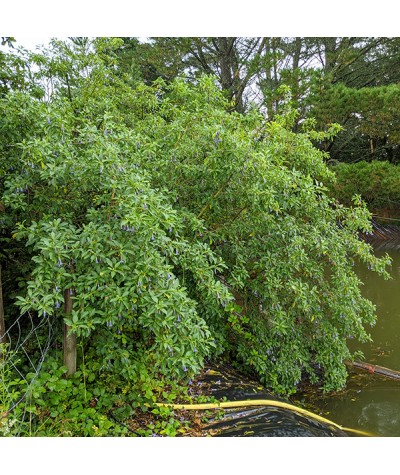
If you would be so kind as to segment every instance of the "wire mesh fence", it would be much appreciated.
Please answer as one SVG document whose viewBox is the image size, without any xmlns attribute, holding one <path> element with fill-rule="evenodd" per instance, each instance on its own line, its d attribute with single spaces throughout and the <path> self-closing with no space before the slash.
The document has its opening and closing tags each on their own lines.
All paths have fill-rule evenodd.
<svg viewBox="0 0 400 475">
<path fill-rule="evenodd" d="M 37 378 L 48 353 L 55 342 L 55 330 L 56 322 L 54 317 L 49 315 L 39 318 L 27 312 L 14 320 L 8 327 L 2 339 L 0 357 L 0 436 L 8 435 L 12 428 L 12 435 L 20 436 L 29 417 L 29 397 L 32 386 Z M 14 415 L 18 407 L 18 416 Z"/>
</svg>

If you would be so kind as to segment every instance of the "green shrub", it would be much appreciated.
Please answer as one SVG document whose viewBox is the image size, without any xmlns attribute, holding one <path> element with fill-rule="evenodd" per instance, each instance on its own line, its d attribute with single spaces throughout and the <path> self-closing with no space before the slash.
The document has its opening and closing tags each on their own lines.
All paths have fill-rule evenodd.
<svg viewBox="0 0 400 475">
<path fill-rule="evenodd" d="M 368 340 L 367 325 L 375 324 L 374 306 L 360 294 L 360 283 L 352 268 L 356 258 L 383 274 L 389 259 L 377 260 L 368 245 L 358 239 L 358 230 L 370 230 L 369 212 L 361 202 L 350 208 L 335 204 L 326 191 L 334 175 L 325 164 L 325 156 L 310 143 L 327 135 L 310 130 L 295 135 L 292 130 L 296 113 L 288 105 L 284 114 L 271 123 L 255 110 L 243 115 L 228 112 L 229 107 L 211 77 L 202 77 L 194 87 L 181 78 L 168 85 L 160 80 L 150 87 L 140 83 L 130 87 L 114 74 L 113 57 L 104 53 L 116 45 L 114 40 L 96 39 L 91 50 L 70 52 L 63 43 L 55 43 L 52 55 L 33 58 L 40 63 L 40 77 L 53 77 L 55 86 L 49 100 L 38 99 L 27 92 L 11 92 L 0 101 L 6 117 L 0 126 L 2 197 L 10 229 L 27 247 L 27 261 L 32 256 L 24 287 L 17 302 L 21 310 L 62 319 L 91 350 L 91 358 L 101 366 L 152 393 L 151 382 L 162 378 L 177 382 L 199 371 L 205 358 L 225 353 L 258 374 L 261 380 L 277 392 L 292 393 L 306 374 L 329 390 L 343 387 L 347 376 L 343 361 L 351 356 L 345 342 L 349 337 Z M 62 310 L 63 294 L 70 290 L 74 311 L 66 316 Z"/>
</svg>

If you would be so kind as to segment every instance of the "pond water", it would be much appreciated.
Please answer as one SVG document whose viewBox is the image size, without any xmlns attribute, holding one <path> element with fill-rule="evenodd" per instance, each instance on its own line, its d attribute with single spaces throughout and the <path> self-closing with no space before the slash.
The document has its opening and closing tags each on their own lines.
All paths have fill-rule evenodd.
<svg viewBox="0 0 400 475">
<path fill-rule="evenodd" d="M 322 415 L 343 426 L 366 431 L 376 436 L 400 436 L 400 380 L 394 380 L 360 370 L 349 370 L 349 377 L 347 387 L 342 391 L 336 394 L 323 397 L 319 394 L 310 394 L 302 396 L 297 402 L 304 406 L 312 407 Z M 364 266 L 358 265 L 357 274 L 364 283 L 363 290 L 363 295 L 368 298 L 376 305 L 378 319 L 376 325 L 369 331 L 373 339 L 372 343 L 362 344 L 353 342 L 349 342 L 351 350 L 359 349 L 363 351 L 366 362 L 400 371 L 400 243 L 391 243 L 375 246 L 375 254 L 379 256 L 388 253 L 393 260 L 391 270 L 392 280 L 386 280 L 369 271 Z"/>
</svg>

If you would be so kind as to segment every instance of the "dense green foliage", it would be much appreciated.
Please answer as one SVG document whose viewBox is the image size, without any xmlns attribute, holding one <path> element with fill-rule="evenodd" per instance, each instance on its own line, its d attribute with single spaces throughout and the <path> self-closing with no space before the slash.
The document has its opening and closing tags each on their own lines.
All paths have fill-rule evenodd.
<svg viewBox="0 0 400 475">
<path fill-rule="evenodd" d="M 54 42 L 49 52 L 28 58 L 39 68 L 28 91 L 11 90 L 0 100 L 4 114 L 0 123 L 2 230 L 9 247 L 26 246 L 15 304 L 21 311 L 66 322 L 87 350 L 86 362 L 108 385 L 114 376 L 119 385 L 152 401 L 162 393 L 161 386 L 193 377 L 206 358 L 224 354 L 257 374 L 262 382 L 279 393 L 293 393 L 303 377 L 322 384 L 326 391 L 343 387 L 347 374 L 343 361 L 351 356 L 346 344 L 347 338 L 368 339 L 367 326 L 375 324 L 374 306 L 360 294 L 360 283 L 352 268 L 355 258 L 383 274 L 388 260 L 375 258 L 369 246 L 358 239 L 358 230 L 370 231 L 369 212 L 361 201 L 348 209 L 328 197 L 326 185 L 335 179 L 325 163 L 326 156 L 311 143 L 335 136 L 337 126 L 323 133 L 313 132 L 311 121 L 304 122 L 302 132 L 293 133 L 296 113 L 290 106 L 285 88 L 280 91 L 287 104 L 273 122 L 254 109 L 245 114 L 229 113 L 230 105 L 210 76 L 201 77 L 195 85 L 179 78 L 168 84 L 160 79 L 149 85 L 128 79 L 115 68 L 115 49 L 121 46 L 119 40 L 100 39 L 66 44 Z M 84 370 L 76 376 L 78 387 L 63 379 L 53 363 L 45 371 L 70 394 L 81 386 Z M 36 397 L 35 415 L 39 417 L 41 405 L 54 403 L 40 399 L 41 388 L 49 385 L 39 378 L 31 397 Z M 63 313 L 64 292 L 69 292 L 73 302 L 72 314 Z M 94 426 L 107 429 L 108 422 L 95 419 Z M 10 252 L 2 257 L 10 274 Z M 50 419 L 57 420 L 59 410 L 51 408 Z M 50 91 L 43 88 L 44 79 L 52 84 Z M 37 87 L 44 89 L 39 99 Z"/>
<path fill-rule="evenodd" d="M 350 164 L 342 163 L 335 165 L 333 169 L 336 176 L 336 181 L 331 187 L 333 195 L 341 202 L 346 205 L 351 205 L 354 195 L 360 195 L 363 200 L 367 203 L 369 209 L 374 211 L 379 209 L 396 210 L 400 208 L 400 168 L 397 166 L 385 161 L 382 162 L 378 161 L 367 162 L 364 161 Z"/>
<path fill-rule="evenodd" d="M 64 289 L 73 291 L 75 304 L 69 324 L 79 336 L 87 336 L 99 325 L 105 328 L 112 346 L 100 345 L 101 350 L 111 356 L 115 350 L 131 369 L 124 346 L 137 343 L 141 346 L 131 353 L 137 356 L 142 350 L 165 370 L 167 366 L 179 376 L 186 367 L 197 369 L 211 343 L 209 333 L 202 318 L 196 313 L 194 301 L 187 296 L 183 282 L 179 282 L 176 274 L 191 273 L 199 290 L 208 301 L 208 307 L 218 311 L 229 299 L 223 285 L 216 281 L 214 274 L 222 266 L 207 244 L 196 242 L 194 237 L 204 226 L 191 212 L 174 209 L 166 191 L 154 190 L 149 172 L 135 159 L 143 154 L 140 147 L 141 133 L 126 125 L 116 106 L 124 91 L 111 86 L 99 87 L 98 78 L 106 72 L 101 64 L 93 67 L 91 82 L 83 78 L 82 88 L 76 88 L 73 100 L 55 96 L 49 103 L 18 93 L 10 94 L 3 102 L 6 118 L 2 123 L 3 146 L 8 150 L 5 172 L 3 203 L 17 222 L 18 231 L 13 238 L 24 239 L 34 256 L 34 265 L 25 297 L 18 297 L 22 312 L 32 308 L 40 314 L 60 313 Z M 143 96 L 137 92 L 124 95 L 131 108 L 139 107 L 139 114 L 143 114 L 142 106 Z M 134 342 L 123 331 L 140 334 Z M 144 107 L 152 108 L 151 100 L 157 101 L 155 95 Z M 12 133 L 16 141 L 9 150 Z M 96 88 L 92 98 L 86 94 Z M 28 120 L 24 123 L 21 111 Z"/>
<path fill-rule="evenodd" d="M 324 146 L 329 150 L 331 158 L 346 162 L 354 162 L 362 160 L 369 161 L 378 159 L 396 163 L 400 160 L 400 151 L 399 105 L 400 89 L 398 84 L 392 84 L 387 86 L 371 87 L 365 87 L 361 89 L 350 88 L 340 84 L 326 87 L 319 93 L 319 101 L 313 106 L 313 115 L 318 123 L 326 125 L 335 122 L 342 124 L 343 128 L 334 141 L 330 143 L 326 142 Z"/>
</svg>

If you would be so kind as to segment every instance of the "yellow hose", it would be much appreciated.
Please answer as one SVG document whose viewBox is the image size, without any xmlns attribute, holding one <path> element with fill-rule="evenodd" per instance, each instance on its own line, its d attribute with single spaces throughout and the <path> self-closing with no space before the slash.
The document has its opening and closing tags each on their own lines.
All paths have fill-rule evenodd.
<svg viewBox="0 0 400 475">
<path fill-rule="evenodd" d="M 374 436 L 373 434 L 355 429 L 343 427 L 321 416 L 311 413 L 311 412 L 288 403 L 272 400 L 245 400 L 243 401 L 231 401 L 215 403 L 189 404 L 156 403 L 157 406 L 162 407 L 170 407 L 176 410 L 202 410 L 239 407 L 258 406 L 272 406 L 287 409 L 316 420 L 333 426 L 341 430 L 355 433 L 359 435 L 368 436 Z"/>
</svg>

